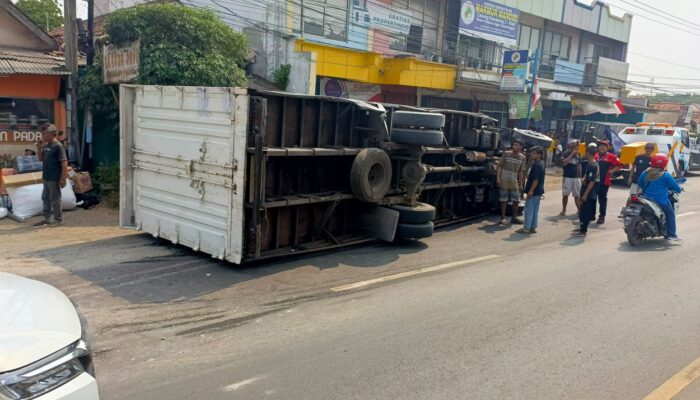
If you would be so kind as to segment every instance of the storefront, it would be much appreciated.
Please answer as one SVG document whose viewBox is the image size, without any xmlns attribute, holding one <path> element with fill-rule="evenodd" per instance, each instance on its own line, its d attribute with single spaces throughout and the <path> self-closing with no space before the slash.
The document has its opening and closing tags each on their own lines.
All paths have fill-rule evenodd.
<svg viewBox="0 0 700 400">
<path fill-rule="evenodd" d="M 66 132 L 66 116 L 65 103 L 61 98 L 61 84 L 62 80 L 60 75 L 35 75 L 15 74 L 5 75 L 4 69 L 0 74 L 0 151 L 1 163 L 7 164 L 16 156 L 24 154 L 26 149 L 35 150 L 34 144 L 40 139 L 40 128 L 44 123 L 53 122 L 61 132 Z M 0 60 L 4 55 L 0 53 Z"/>
<path fill-rule="evenodd" d="M 24 154 L 26 149 L 35 151 L 41 125 L 48 122 L 54 123 L 60 131 L 66 132 L 66 111 L 63 94 L 63 78 L 70 74 L 65 67 L 65 59 L 58 55 L 58 47 L 56 41 L 30 20 L 10 2 L 0 2 L 0 167 L 5 167 L 12 164 L 15 157 Z"/>
</svg>

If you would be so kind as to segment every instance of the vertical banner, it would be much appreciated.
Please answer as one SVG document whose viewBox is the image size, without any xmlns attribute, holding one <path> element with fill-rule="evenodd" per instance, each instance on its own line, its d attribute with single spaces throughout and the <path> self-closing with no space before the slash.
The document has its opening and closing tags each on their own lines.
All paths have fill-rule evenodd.
<svg viewBox="0 0 700 400">
<path fill-rule="evenodd" d="M 516 92 L 523 93 L 527 91 L 527 87 L 529 71 L 529 50 L 516 50 L 514 51 L 505 51 L 504 54 L 500 87 L 501 92 Z"/>
<path fill-rule="evenodd" d="M 530 94 L 511 94 L 508 96 L 509 100 L 509 119 L 526 119 L 527 115 L 530 98 Z M 530 117 L 536 121 L 542 120 L 542 107 L 540 101 L 533 109 Z"/>
</svg>

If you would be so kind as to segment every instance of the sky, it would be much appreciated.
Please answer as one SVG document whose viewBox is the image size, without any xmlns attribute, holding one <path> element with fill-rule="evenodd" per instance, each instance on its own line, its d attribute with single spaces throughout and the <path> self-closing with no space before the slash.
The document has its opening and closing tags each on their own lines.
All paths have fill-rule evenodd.
<svg viewBox="0 0 700 400">
<path fill-rule="evenodd" d="M 650 86 L 651 77 L 654 76 L 654 85 L 658 87 L 653 93 L 682 92 L 700 92 L 700 52 L 696 50 L 696 44 L 700 39 L 700 25 L 690 24 L 682 19 L 691 22 L 700 20 L 700 5 L 697 0 L 606 0 L 616 15 L 631 11 L 634 16 L 633 21 L 627 61 L 630 65 L 628 81 L 641 81 Z M 649 94 L 652 88 L 645 89 L 637 88 L 634 92 Z M 644 5 L 659 9 L 654 10 Z"/>
<path fill-rule="evenodd" d="M 651 80 L 654 76 L 654 94 L 674 92 L 681 93 L 690 91 L 700 93 L 700 69 L 692 66 L 700 66 L 700 51 L 696 50 L 695 44 L 700 40 L 700 25 L 690 24 L 682 19 L 692 22 L 700 20 L 700 5 L 698 0 L 605 0 L 611 6 L 614 14 L 633 13 L 633 21 L 627 61 L 630 65 L 628 80 L 640 82 L 629 87 L 635 94 L 651 94 L 651 88 L 638 86 L 651 86 Z M 77 0 L 78 18 L 87 18 L 87 1 Z M 590 4 L 593 0 L 578 0 Z M 58 0 L 61 7 L 64 0 Z"/>
</svg>

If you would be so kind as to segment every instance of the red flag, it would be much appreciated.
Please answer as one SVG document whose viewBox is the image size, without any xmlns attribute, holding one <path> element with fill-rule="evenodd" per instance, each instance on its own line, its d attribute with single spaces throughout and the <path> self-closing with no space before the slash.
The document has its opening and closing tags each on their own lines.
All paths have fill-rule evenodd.
<svg viewBox="0 0 700 400">
<path fill-rule="evenodd" d="M 535 76 L 533 85 L 532 96 L 532 108 L 535 109 L 537 105 L 541 98 L 541 94 L 539 89 L 538 84 L 537 76 Z"/>
<path fill-rule="evenodd" d="M 617 100 L 614 104 L 615 109 L 616 109 L 618 114 L 626 114 L 626 112 L 622 104 L 621 100 Z"/>
</svg>

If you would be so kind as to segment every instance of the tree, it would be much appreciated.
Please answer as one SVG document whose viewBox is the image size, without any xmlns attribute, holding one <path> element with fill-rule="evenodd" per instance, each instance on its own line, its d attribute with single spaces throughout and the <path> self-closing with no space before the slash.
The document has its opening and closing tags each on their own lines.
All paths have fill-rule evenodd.
<svg viewBox="0 0 700 400">
<path fill-rule="evenodd" d="M 36 24 L 47 31 L 47 32 L 58 27 L 63 26 L 64 20 L 61 10 L 56 0 L 19 0 L 15 5 L 24 13 Z"/>
<path fill-rule="evenodd" d="M 246 79 L 244 70 L 248 48 L 245 36 L 233 30 L 210 11 L 190 8 L 176 3 L 147 3 L 130 8 L 118 10 L 109 15 L 105 28 L 108 43 L 121 44 L 139 38 L 141 46 L 139 74 L 134 83 L 150 85 L 217 86 L 229 87 L 246 85 Z M 78 86 L 80 107 L 91 106 L 93 111 L 93 130 L 96 138 L 106 138 L 112 144 L 113 151 L 118 152 L 118 110 L 116 85 L 104 85 L 102 78 L 102 58 L 98 55 L 93 66 L 85 68 L 81 73 Z"/>
<path fill-rule="evenodd" d="M 221 86 L 239 86 L 245 84 L 245 59 L 248 49 L 244 35 L 233 30 L 210 11 L 190 8 L 176 3 L 152 3 L 116 11 L 110 17 L 106 27 L 106 32 L 111 43 L 118 44 L 141 38 L 141 63 L 137 83 L 161 85 Z"/>
</svg>

